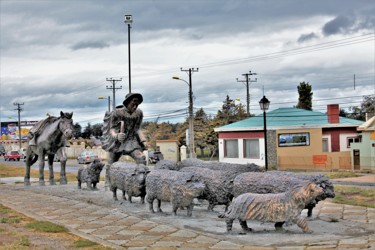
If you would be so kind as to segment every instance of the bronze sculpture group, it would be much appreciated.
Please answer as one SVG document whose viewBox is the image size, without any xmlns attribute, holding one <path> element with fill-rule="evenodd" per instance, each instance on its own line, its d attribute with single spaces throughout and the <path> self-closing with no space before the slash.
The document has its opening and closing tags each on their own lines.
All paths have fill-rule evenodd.
<svg viewBox="0 0 375 250">
<path fill-rule="evenodd" d="M 138 107 L 143 101 L 142 95 L 138 93 L 128 93 L 122 105 L 111 112 L 105 112 L 103 127 L 102 148 L 109 152 L 109 159 L 106 167 L 105 184 L 113 193 L 113 198 L 117 200 L 116 190 L 121 189 L 125 200 L 127 195 L 131 203 L 133 197 L 141 197 L 141 202 L 148 201 L 150 212 L 155 212 L 153 208 L 153 200 L 158 200 L 157 212 L 161 212 L 161 201 L 171 202 L 174 215 L 181 208 L 187 208 L 188 217 L 192 215 L 193 202 L 195 198 L 208 200 L 209 204 L 208 210 L 212 211 L 215 205 L 226 205 L 225 213 L 219 215 L 226 220 L 228 232 L 232 230 L 233 220 L 238 219 L 242 228 L 247 231 L 252 231 L 247 226 L 246 220 L 259 220 L 265 222 L 274 222 L 276 229 L 280 229 L 285 222 L 292 222 L 296 224 L 305 232 L 311 232 L 307 225 L 306 220 L 301 217 L 301 211 L 305 208 L 309 208 L 308 216 L 312 216 L 312 209 L 318 201 L 330 197 L 334 197 L 333 185 L 325 177 L 318 175 L 311 177 L 296 174 L 286 175 L 278 171 L 271 173 L 264 173 L 257 165 L 244 165 L 215 162 L 205 162 L 195 159 L 189 159 L 179 163 L 168 161 L 160 161 L 151 172 L 146 166 L 146 158 L 142 151 L 147 150 L 147 141 L 140 128 L 143 120 L 143 112 Z M 72 137 L 73 130 L 72 113 L 61 112 L 60 117 L 49 117 L 40 122 L 31 129 L 29 145 L 26 158 L 26 172 L 24 184 L 30 186 L 30 168 L 38 159 L 43 159 L 47 154 L 50 173 L 50 186 L 55 184 L 53 172 L 53 159 L 55 154 L 59 154 L 61 163 L 60 184 L 66 184 L 65 167 L 67 159 L 63 152 L 68 140 Z M 79 189 L 82 183 L 87 183 L 88 189 L 95 189 L 100 177 L 100 173 L 105 164 L 95 161 L 91 166 L 79 169 L 77 178 Z M 44 186 L 44 160 L 39 160 L 39 184 Z M 118 162 L 122 155 L 130 155 L 136 163 L 128 163 Z M 249 181 L 258 184 L 254 186 L 248 185 Z M 267 179 L 267 183 L 261 183 L 263 177 Z M 285 185 L 276 184 L 284 181 L 288 183 Z M 275 186 L 271 187 L 269 182 L 274 182 Z"/>
</svg>

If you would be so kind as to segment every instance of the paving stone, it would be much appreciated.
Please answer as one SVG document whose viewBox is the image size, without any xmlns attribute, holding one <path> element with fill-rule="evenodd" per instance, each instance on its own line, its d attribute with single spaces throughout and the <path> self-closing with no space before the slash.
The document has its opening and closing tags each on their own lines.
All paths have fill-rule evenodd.
<svg viewBox="0 0 375 250">
<path fill-rule="evenodd" d="M 108 241 L 116 245 L 120 246 L 128 242 L 128 240 L 111 240 L 105 239 Z"/>
<path fill-rule="evenodd" d="M 194 231 L 183 230 L 179 230 L 169 235 L 172 237 L 181 237 L 192 238 L 197 236 L 197 233 L 193 232 Z"/>
<path fill-rule="evenodd" d="M 126 230 L 122 230 L 116 233 L 116 234 L 129 236 L 129 238 L 132 238 L 143 233 L 144 233 L 144 231 L 140 231 L 134 230 L 124 229 Z"/>
<path fill-rule="evenodd" d="M 246 250 L 276 250 L 276 248 L 275 247 L 271 247 L 255 246 L 245 246 L 241 249 Z"/>
<path fill-rule="evenodd" d="M 305 248 L 305 250 L 316 250 L 323 249 L 321 250 L 330 249 L 337 249 L 337 246 L 335 245 L 325 245 L 323 246 L 310 246 Z"/>
<path fill-rule="evenodd" d="M 147 240 L 149 241 L 144 240 L 144 241 L 135 240 L 131 240 L 126 243 L 120 246 L 128 247 L 126 248 L 135 247 L 144 247 L 146 246 L 147 248 L 151 245 L 155 243 L 155 241 Z"/>
<path fill-rule="evenodd" d="M 234 249 L 239 249 L 243 246 L 227 241 L 221 241 L 211 247 L 213 249 L 229 249 L 227 250 Z"/>
<path fill-rule="evenodd" d="M 171 247 L 179 247 L 182 243 L 183 242 L 178 242 L 174 241 L 170 242 L 171 241 L 161 241 L 163 240 L 155 242 L 153 245 L 149 246 L 152 247 L 160 247 L 164 248 Z"/>
<path fill-rule="evenodd" d="M 199 235 L 199 236 L 188 241 L 188 242 L 193 243 L 202 243 L 206 244 L 207 243 L 211 244 L 215 244 L 220 241 L 217 239 L 205 236 Z"/>
<path fill-rule="evenodd" d="M 176 232 L 178 229 L 174 227 L 166 225 L 156 225 L 155 223 L 155 227 L 148 231 L 151 232 L 156 232 L 171 233 Z"/>
</svg>

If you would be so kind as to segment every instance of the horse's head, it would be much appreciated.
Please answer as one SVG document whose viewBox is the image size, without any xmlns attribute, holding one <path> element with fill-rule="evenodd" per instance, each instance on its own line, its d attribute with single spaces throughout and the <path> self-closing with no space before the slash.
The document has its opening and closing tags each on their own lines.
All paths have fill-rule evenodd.
<svg viewBox="0 0 375 250">
<path fill-rule="evenodd" d="M 59 129 L 67 139 L 70 139 L 73 135 L 73 119 L 72 121 L 73 112 L 69 113 L 65 113 L 61 111 L 60 114 L 60 118 Z"/>
</svg>

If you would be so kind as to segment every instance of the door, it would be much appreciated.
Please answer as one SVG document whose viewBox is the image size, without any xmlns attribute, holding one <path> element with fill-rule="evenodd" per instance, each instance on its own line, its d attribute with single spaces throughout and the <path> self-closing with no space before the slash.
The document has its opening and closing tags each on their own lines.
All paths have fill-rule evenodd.
<svg viewBox="0 0 375 250">
<path fill-rule="evenodd" d="M 358 150 L 353 150 L 353 156 L 354 166 L 354 170 L 360 170 L 360 151 Z"/>
</svg>

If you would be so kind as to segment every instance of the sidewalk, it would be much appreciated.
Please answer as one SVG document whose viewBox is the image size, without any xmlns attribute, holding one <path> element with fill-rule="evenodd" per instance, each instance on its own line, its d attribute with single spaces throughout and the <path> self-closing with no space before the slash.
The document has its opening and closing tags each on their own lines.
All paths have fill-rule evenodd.
<svg viewBox="0 0 375 250">
<path fill-rule="evenodd" d="M 363 176 L 348 178 L 334 179 L 330 180 L 335 184 L 349 185 L 368 186 L 374 186 L 375 188 L 375 175 L 373 174 L 369 174 Z"/>
<path fill-rule="evenodd" d="M 205 207 L 194 207 L 192 218 L 186 217 L 186 210 L 178 212 L 178 216 L 172 216 L 168 204 L 162 204 L 164 215 L 149 213 L 147 204 L 139 204 L 136 199 L 131 205 L 128 201 L 113 202 L 111 192 L 105 191 L 103 186 L 99 184 L 99 191 L 77 190 L 76 183 L 61 185 L 40 187 L 34 183 L 29 187 L 25 187 L 21 184 L 1 184 L 0 203 L 26 215 L 41 220 L 46 220 L 66 226 L 72 233 L 114 249 L 258 249 L 262 250 L 285 249 L 301 250 L 320 249 L 375 249 L 375 236 L 374 232 L 375 216 L 375 209 L 336 204 L 332 203 L 328 200 L 319 203 L 313 211 L 313 220 L 308 221 L 309 226 L 315 231 L 311 234 L 303 234 L 299 228 L 294 225 L 285 227 L 287 231 L 281 232 L 276 232 L 272 225 L 250 223 L 256 231 L 245 235 L 225 233 L 225 222 L 217 218 L 217 213 L 207 211 Z M 234 232 L 240 232 L 239 225 L 235 221 Z"/>
</svg>

